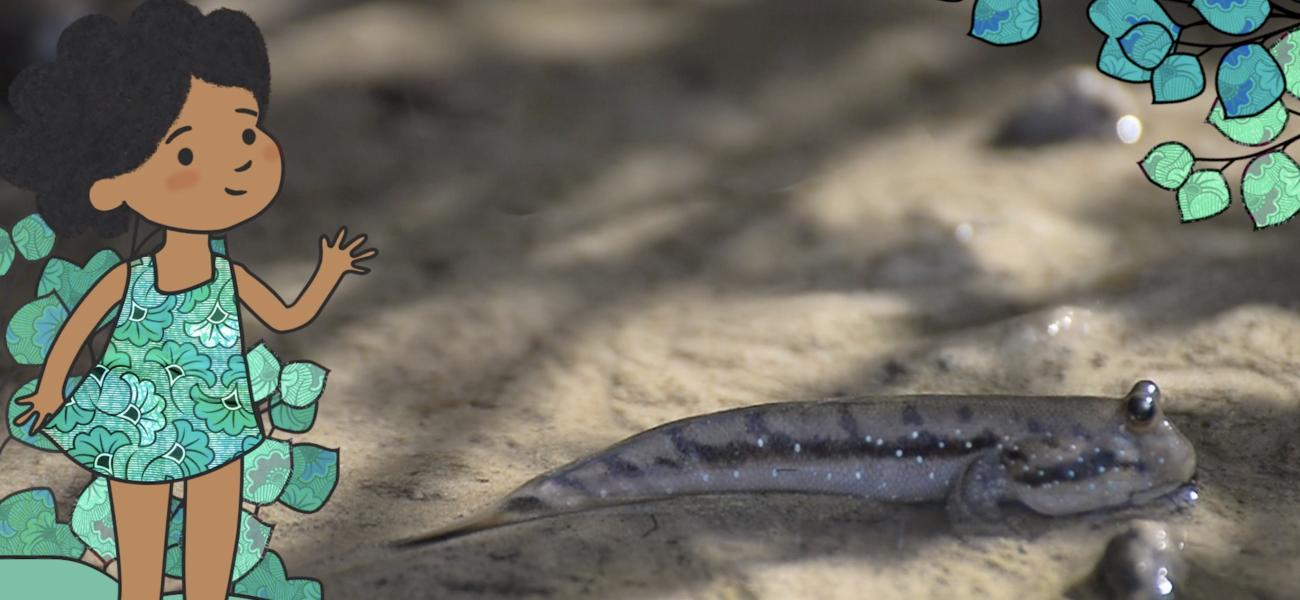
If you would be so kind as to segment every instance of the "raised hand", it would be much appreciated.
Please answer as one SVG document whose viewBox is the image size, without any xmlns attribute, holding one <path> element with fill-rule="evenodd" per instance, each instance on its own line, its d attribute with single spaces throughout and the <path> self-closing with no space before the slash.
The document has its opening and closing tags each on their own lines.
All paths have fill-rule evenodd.
<svg viewBox="0 0 1300 600">
<path fill-rule="evenodd" d="M 366 274 L 370 272 L 369 268 L 357 264 L 378 256 L 379 251 L 375 248 L 366 248 L 362 246 L 368 236 L 363 234 L 350 241 L 345 242 L 347 234 L 346 227 L 341 227 L 332 243 L 326 235 L 321 236 L 321 246 L 320 271 L 338 279 L 348 273 Z"/>
</svg>

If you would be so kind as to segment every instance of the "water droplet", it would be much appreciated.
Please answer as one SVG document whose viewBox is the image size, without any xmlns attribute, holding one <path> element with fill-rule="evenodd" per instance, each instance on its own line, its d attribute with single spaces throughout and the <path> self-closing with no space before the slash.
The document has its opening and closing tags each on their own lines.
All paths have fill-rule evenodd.
<svg viewBox="0 0 1300 600">
<path fill-rule="evenodd" d="M 1129 114 L 1121 117 L 1116 124 L 1116 132 L 1120 140 L 1126 144 L 1132 144 L 1137 142 L 1141 137 L 1143 130 L 1143 126 L 1141 121 L 1137 116 Z"/>
</svg>

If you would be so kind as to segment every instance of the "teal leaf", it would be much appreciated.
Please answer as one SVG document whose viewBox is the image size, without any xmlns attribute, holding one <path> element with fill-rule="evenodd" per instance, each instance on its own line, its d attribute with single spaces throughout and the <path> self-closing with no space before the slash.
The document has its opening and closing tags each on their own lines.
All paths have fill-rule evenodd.
<svg viewBox="0 0 1300 600">
<path fill-rule="evenodd" d="M 12 232 L 13 242 L 19 252 L 26 260 L 33 261 L 38 260 L 48 255 L 53 247 L 55 239 L 54 233 L 48 226 L 41 216 L 37 214 L 32 214 L 17 222 L 13 227 Z"/>
<path fill-rule="evenodd" d="M 270 401 L 270 413 L 272 425 L 277 428 L 286 431 L 296 433 L 305 433 L 313 426 L 319 404 L 315 403 L 300 408 L 291 406 L 285 403 L 276 394 Z"/>
<path fill-rule="evenodd" d="M 1174 190 L 1183 185 L 1191 172 L 1194 160 L 1192 153 L 1186 146 L 1178 142 L 1165 142 L 1154 147 L 1140 163 L 1144 173 L 1151 182 L 1164 189 Z"/>
<path fill-rule="evenodd" d="M 1192 173 L 1184 184 L 1178 189 L 1177 198 L 1181 219 L 1185 223 L 1205 219 L 1216 215 L 1226 210 L 1230 202 L 1230 195 L 1226 181 L 1219 170 L 1200 170 Z"/>
<path fill-rule="evenodd" d="M 1022 43 L 1032 39 L 1038 34 L 1040 18 L 1039 0 L 975 0 L 970 35 L 994 45 L 1010 45 Z"/>
<path fill-rule="evenodd" d="M 38 284 L 37 295 L 43 296 L 53 292 L 70 311 L 76 308 L 82 298 L 108 271 L 122 261 L 114 249 L 104 247 L 89 259 L 83 267 L 59 258 L 53 258 L 47 261 Z"/>
<path fill-rule="evenodd" d="M 1102 47 L 1098 57 L 1097 66 L 1098 70 L 1111 77 L 1122 81 L 1134 83 L 1150 81 L 1152 77 L 1152 72 L 1133 63 L 1124 53 L 1116 38 L 1107 38 Z"/>
<path fill-rule="evenodd" d="M 1171 103 L 1185 101 L 1200 95 L 1204 91 L 1205 79 L 1199 60 L 1194 56 L 1186 54 L 1170 54 L 1153 70 L 1151 82 L 1154 103 Z"/>
<path fill-rule="evenodd" d="M 1271 227 L 1285 222 L 1293 217 L 1300 208 L 1300 168 L 1292 158 L 1283 152 L 1275 151 L 1255 158 L 1247 166 L 1243 175 L 1242 190 L 1245 207 L 1254 222 L 1255 230 Z"/>
<path fill-rule="evenodd" d="M 241 509 L 239 519 L 239 528 L 232 571 L 232 581 L 241 578 L 255 567 L 264 555 L 274 528 L 260 520 L 248 510 Z M 186 509 L 180 506 L 174 513 L 168 524 L 167 547 L 165 553 L 164 573 L 173 577 L 181 577 L 183 573 L 183 539 L 184 521 Z"/>
<path fill-rule="evenodd" d="M 100 557 L 106 560 L 114 559 L 117 555 L 114 525 L 107 478 L 96 476 L 86 487 L 78 498 L 72 514 L 71 525 L 74 532 L 85 544 Z"/>
<path fill-rule="evenodd" d="M 53 492 L 47 488 L 32 488 L 14 493 L 0 501 L 0 555 L 33 557 L 37 556 L 60 557 L 76 559 L 81 557 L 86 547 L 77 539 L 68 525 L 57 521 Z"/>
<path fill-rule="evenodd" d="M 235 583 L 234 590 L 236 594 L 256 598 L 270 600 L 319 600 L 321 596 L 320 582 L 309 579 L 286 579 L 286 572 L 282 560 L 275 551 L 267 551 L 264 558 L 246 575 Z"/>
<path fill-rule="evenodd" d="M 1278 64 L 1270 53 L 1258 44 L 1253 43 L 1236 46 L 1224 54 L 1219 64 L 1216 81 L 1219 97 L 1229 118 L 1252 116 L 1261 112 L 1279 99 L 1284 87 L 1284 78 Z"/>
<path fill-rule="evenodd" d="M 118 584 L 105 573 L 83 562 L 61 558 L 0 557 L 0 580 L 3 584 L 3 594 L 6 599 L 21 600 L 73 599 L 80 600 L 108 600 L 118 598 Z"/>
<path fill-rule="evenodd" d="M 1211 27 L 1229 35 L 1244 35 L 1258 30 L 1268 18 L 1270 10 L 1269 0 L 1193 0 L 1192 5 Z"/>
<path fill-rule="evenodd" d="M 1278 138 L 1286 126 L 1290 115 L 1283 102 L 1279 100 L 1262 112 L 1254 116 L 1231 119 L 1225 117 L 1222 104 L 1216 101 L 1206 121 L 1216 127 L 1224 137 L 1236 143 L 1251 146 L 1258 146 L 1266 144 Z"/>
<path fill-rule="evenodd" d="M 167 537 L 164 561 L 164 574 L 173 577 L 182 577 L 183 571 L 183 543 L 185 510 L 178 500 L 173 497 L 170 511 L 171 515 L 167 525 Z"/>
<path fill-rule="evenodd" d="M 288 363 L 280 372 L 280 388 L 279 392 L 283 401 L 290 406 L 302 408 L 317 401 L 323 392 L 328 371 L 319 365 L 306 361 Z"/>
<path fill-rule="evenodd" d="M 1093 0 L 1088 9 L 1089 19 L 1098 30 L 1112 38 L 1118 38 L 1136 24 L 1144 22 L 1154 22 L 1166 27 L 1176 40 L 1181 30 L 1178 26 L 1155 0 Z"/>
<path fill-rule="evenodd" d="M 245 501 L 260 505 L 271 504 L 278 499 L 290 476 L 291 470 L 291 450 L 288 442 L 273 438 L 267 438 L 243 457 L 243 497 Z"/>
<path fill-rule="evenodd" d="M 1283 34 L 1270 48 L 1270 52 L 1283 72 L 1286 90 L 1293 96 L 1300 97 L 1300 36 L 1294 29 Z"/>
<path fill-rule="evenodd" d="M 1125 56 L 1133 63 L 1145 69 L 1153 69 L 1163 61 L 1173 48 L 1173 38 L 1168 29 L 1158 23 L 1150 22 L 1136 24 L 1117 40 Z"/>
<path fill-rule="evenodd" d="M 7 274 L 14 260 L 17 251 L 15 246 L 9 233 L 3 229 L 0 229 L 0 276 Z"/>
<path fill-rule="evenodd" d="M 246 354 L 246 362 L 251 388 L 252 399 L 256 402 L 269 398 L 277 389 L 279 385 L 282 367 L 280 362 L 273 352 L 263 343 L 259 343 Z"/>
<path fill-rule="evenodd" d="M 31 395 L 36 391 L 38 384 L 38 379 L 32 379 L 17 389 L 12 396 L 9 404 L 7 422 L 10 435 L 14 440 L 39 450 L 54 452 L 62 451 L 44 433 L 38 432 L 35 436 L 29 432 L 33 421 L 27 420 L 22 427 L 15 424 L 15 418 L 27 411 L 29 406 L 15 402 Z M 80 381 L 81 377 L 69 377 L 65 383 L 65 396 L 70 396 Z"/>
<path fill-rule="evenodd" d="M 317 511 L 327 502 L 337 483 L 338 473 L 338 451 L 329 449 L 313 444 L 292 444 L 292 474 L 280 498 L 281 502 L 290 508 L 299 512 L 309 513 Z"/>
<path fill-rule="evenodd" d="M 54 295 L 50 294 L 36 299 L 22 306 L 11 319 L 6 330 L 6 344 L 11 355 L 17 363 L 25 365 L 38 365 L 43 363 L 57 335 L 68 317 L 68 311 Z"/>
</svg>

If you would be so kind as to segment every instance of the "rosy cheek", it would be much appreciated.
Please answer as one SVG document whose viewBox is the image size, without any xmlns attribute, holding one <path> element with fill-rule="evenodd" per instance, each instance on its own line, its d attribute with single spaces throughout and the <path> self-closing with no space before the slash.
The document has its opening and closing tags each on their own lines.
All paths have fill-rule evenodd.
<svg viewBox="0 0 1300 600">
<path fill-rule="evenodd" d="M 266 145 L 263 151 L 263 155 L 266 160 L 271 161 L 280 160 L 280 153 L 278 145 L 274 143 L 271 143 Z"/>
<path fill-rule="evenodd" d="M 197 171 L 190 169 L 186 169 L 177 172 L 167 177 L 164 183 L 165 187 L 168 191 L 180 191 L 194 187 L 199 182 L 199 175 Z"/>
</svg>

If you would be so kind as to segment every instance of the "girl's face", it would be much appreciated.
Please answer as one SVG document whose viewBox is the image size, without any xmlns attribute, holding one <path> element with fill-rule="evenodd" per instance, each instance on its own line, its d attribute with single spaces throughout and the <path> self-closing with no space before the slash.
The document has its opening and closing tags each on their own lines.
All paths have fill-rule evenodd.
<svg viewBox="0 0 1300 600">
<path fill-rule="evenodd" d="M 108 211 L 125 204 L 144 219 L 169 229 L 194 232 L 216 232 L 226 230 L 255 217 L 269 205 L 279 192 L 283 166 L 279 146 L 269 135 L 258 127 L 258 105 L 253 93 L 243 88 L 217 86 L 192 77 L 189 94 L 177 118 L 151 156 L 134 171 L 95 182 L 90 191 L 91 202 L 99 210 Z"/>
</svg>

